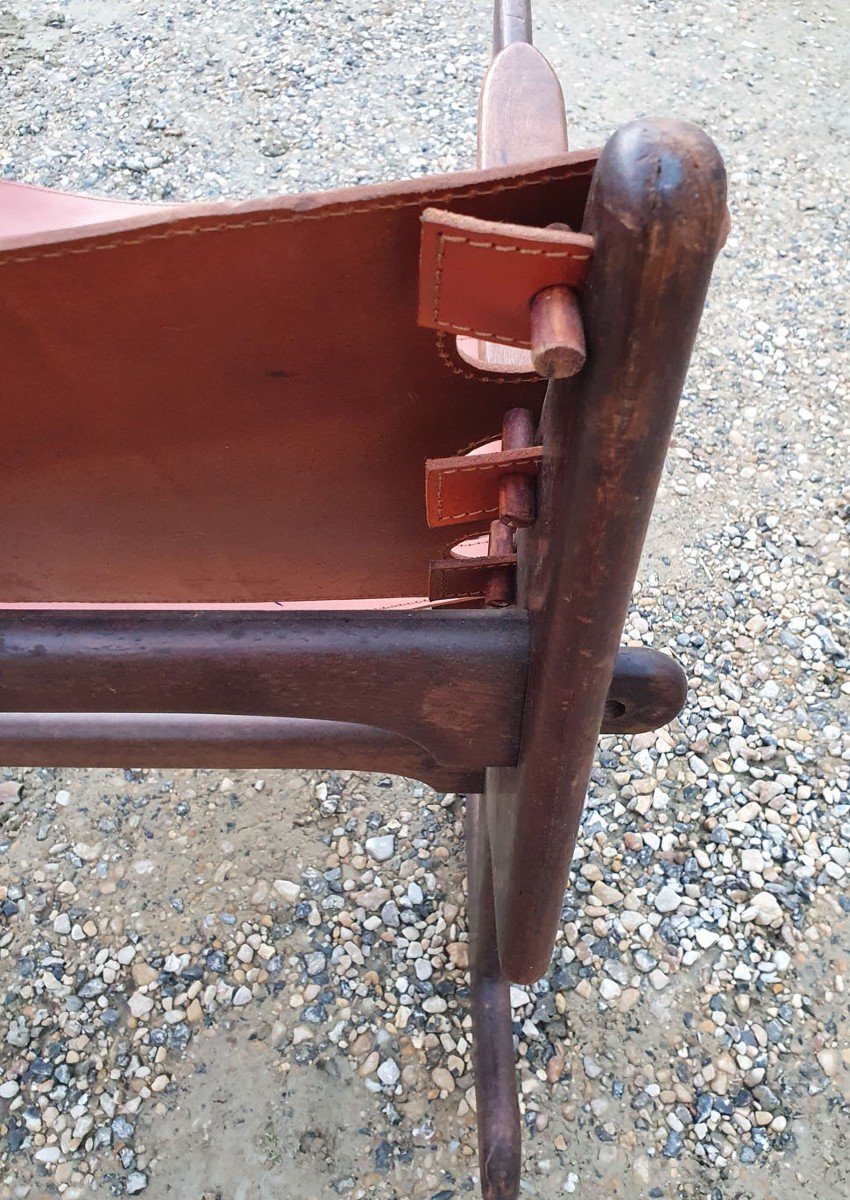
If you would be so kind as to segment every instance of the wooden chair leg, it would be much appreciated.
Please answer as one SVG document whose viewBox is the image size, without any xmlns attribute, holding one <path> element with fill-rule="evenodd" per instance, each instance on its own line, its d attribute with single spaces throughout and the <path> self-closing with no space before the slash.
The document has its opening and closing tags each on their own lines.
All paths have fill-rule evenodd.
<svg viewBox="0 0 850 1200">
<path fill-rule="evenodd" d="M 473 1027 L 473 1055 L 477 1109 L 479 1160 L 483 1200 L 515 1200 L 520 1189 L 521 1133 L 510 1001 L 510 983 L 501 970 L 497 947 L 492 869 L 487 825 L 483 811 L 485 801 L 481 795 L 468 795 L 466 821 L 468 872 L 468 904 L 471 992 Z"/>
<path fill-rule="evenodd" d="M 516 603 L 530 613 L 531 647 L 518 765 L 488 771 L 485 793 L 493 865 L 500 961 L 514 983 L 532 982 L 546 973 L 556 937 L 566 882 L 622 630 L 628 611 L 639 559 L 725 217 L 726 189 L 723 162 L 711 141 L 694 126 L 655 118 L 633 122 L 616 132 L 600 154 L 582 227 L 595 238 L 594 253 L 581 299 L 589 359 L 576 377 L 550 382 L 537 434 L 542 447 L 535 524 L 517 533 Z"/>
</svg>

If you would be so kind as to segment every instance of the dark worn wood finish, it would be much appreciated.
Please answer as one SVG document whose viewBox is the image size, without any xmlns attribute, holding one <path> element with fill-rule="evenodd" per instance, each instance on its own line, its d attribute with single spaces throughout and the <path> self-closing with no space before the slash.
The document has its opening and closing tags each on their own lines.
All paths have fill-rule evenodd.
<svg viewBox="0 0 850 1200">
<path fill-rule="evenodd" d="M 513 473 L 502 475 L 499 485 L 499 518 L 502 523 L 514 529 L 531 526 L 536 515 L 536 492 L 534 480 L 526 474 Z M 520 407 L 507 410 L 503 419 L 501 445 L 502 451 L 525 449 L 534 446 L 536 438 L 536 421 L 532 410 Z"/>
<path fill-rule="evenodd" d="M 469 953 L 473 1030 L 473 1048 L 481 1187 L 484 1200 L 514 1200 L 519 1192 L 521 1132 L 510 1002 L 510 983 L 501 969 L 496 934 L 493 880 L 487 823 L 483 813 L 484 796 L 467 795 L 466 840 L 467 844 Z"/>
<path fill-rule="evenodd" d="M 289 718 L 173 713 L 0 713 L 0 762 L 10 766 L 112 767 L 313 769 L 319 766 L 361 771 L 385 772 L 418 779 L 443 792 L 473 790 L 484 785 L 483 771 L 442 767 L 418 745 L 395 734 L 359 724 Z"/>
<path fill-rule="evenodd" d="M 72 766 L 108 766 L 120 750 L 138 764 L 155 753 L 153 737 L 161 737 L 168 766 L 213 766 L 240 734 L 264 749 L 264 759 L 279 766 L 297 766 L 304 756 L 312 720 L 322 753 L 333 749 L 335 766 L 401 772 L 432 782 L 432 765 L 462 768 L 466 785 L 480 781 L 479 772 L 497 760 L 516 762 L 527 657 L 527 616 L 516 610 L 497 612 L 322 613 L 22 611 L 0 613 L 0 758 L 7 762 L 35 761 L 29 755 L 54 744 L 44 761 Z M 603 727 L 606 732 L 636 732 L 662 724 L 678 711 L 683 680 L 681 668 L 653 650 L 634 648 L 619 653 Z M 215 715 L 278 719 L 281 761 L 276 761 L 274 724 L 231 725 L 213 720 Z M 75 724 L 85 714 L 101 714 L 103 726 Z M 421 758 L 400 757 L 400 747 L 413 744 Z M 166 721 L 175 719 L 173 737 L 166 736 Z M 408 769 L 420 761 L 429 776 Z M 455 772 L 452 787 L 462 787 Z"/>
<path fill-rule="evenodd" d="M 532 43 L 532 23 L 530 0 L 496 0 L 494 7 L 494 28 L 493 45 L 494 53 L 497 53 L 508 45 L 515 42 Z"/>
<path fill-rule="evenodd" d="M 0 615 L 0 708 L 7 711 L 150 712 L 219 713 L 361 722 L 412 739 L 443 765 L 474 766 L 515 762 L 527 659 L 527 621 L 523 613 L 420 611 L 400 613 L 358 612 L 63 612 L 6 612 Z"/>
<path fill-rule="evenodd" d="M 632 123 L 616 133 L 603 151 L 592 186 L 584 228 L 596 237 L 596 251 L 583 298 L 589 361 L 580 377 L 550 384 L 541 423 L 542 455 L 536 526 L 518 533 L 518 595 L 532 617 L 532 647 L 519 767 L 488 772 L 488 811 L 493 855 L 499 944 L 503 968 L 516 981 L 532 981 L 547 969 L 558 922 L 566 879 L 615 659 L 645 533 L 713 263 L 725 205 L 725 173 L 717 150 L 707 137 L 689 124 L 655 120 Z"/>
<path fill-rule="evenodd" d="M 621 647 L 617 654 L 614 672 L 604 705 L 601 732 L 605 734 L 634 734 L 657 729 L 671 721 L 681 710 L 685 702 L 687 690 L 687 680 L 683 670 L 677 662 L 662 652 L 644 647 Z"/>
<path fill-rule="evenodd" d="M 494 566 L 487 571 L 484 578 L 484 602 L 486 606 L 499 608 L 511 605 L 514 597 L 514 566 Z M 512 555 L 514 551 L 514 536 L 512 530 L 499 520 L 493 520 L 490 525 L 488 547 L 488 558 L 497 558 Z"/>
<path fill-rule="evenodd" d="M 308 766 L 310 737 L 316 735 L 316 754 L 332 766 L 401 773 L 453 791 L 481 784 L 481 773 L 497 751 L 509 762 L 516 761 L 527 653 L 525 613 L 317 613 L 33 612 L 0 613 L 0 760 L 10 764 L 198 766 L 231 765 Z M 665 723 L 679 710 L 684 680 L 679 666 L 656 651 L 624 648 L 619 653 L 602 730 L 635 733 Z"/>
</svg>

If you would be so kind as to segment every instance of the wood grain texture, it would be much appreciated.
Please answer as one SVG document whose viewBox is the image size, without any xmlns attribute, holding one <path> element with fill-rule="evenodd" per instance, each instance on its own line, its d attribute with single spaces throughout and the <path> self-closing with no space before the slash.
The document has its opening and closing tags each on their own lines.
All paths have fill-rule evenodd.
<svg viewBox="0 0 850 1200">
<path fill-rule="evenodd" d="M 483 1200 L 515 1200 L 519 1190 L 521 1159 L 521 1126 L 516 1084 L 516 1071 L 509 981 L 500 967 L 496 930 L 492 867 L 483 795 L 468 795 L 466 811 L 466 843 L 468 882 L 469 957 L 473 1026 L 473 1054 L 481 1185 Z"/>
<path fill-rule="evenodd" d="M 483 786 L 483 771 L 443 768 L 417 744 L 387 731 L 357 724 L 289 718 L 171 713 L 50 713 L 0 713 L 0 761 L 9 766 L 100 767 L 315 769 L 319 767 L 397 774 L 422 781 L 441 792 L 474 790 Z"/>
<path fill-rule="evenodd" d="M 602 152 L 588 203 L 585 228 L 595 236 L 597 249 L 584 293 L 588 364 L 580 376 L 549 385 L 541 423 L 542 454 L 536 526 L 518 533 L 518 595 L 532 617 L 532 645 L 519 765 L 516 769 L 488 771 L 488 808 L 494 865 L 499 946 L 504 970 L 513 979 L 530 982 L 546 972 L 558 923 L 566 880 L 622 629 L 650 513 L 711 272 L 725 205 L 725 172 L 713 142 L 693 126 L 669 121 L 636 121 L 618 131 Z"/>
<path fill-rule="evenodd" d="M 441 764 L 474 767 L 515 761 L 525 681 L 528 641 L 526 616 L 518 612 L 278 612 L 85 612 L 29 613 L 25 611 L 0 614 L 0 709 L 10 712 L 171 712 L 290 717 L 358 723 L 389 731 L 415 742 Z"/>
<path fill-rule="evenodd" d="M 483 81 L 479 99 L 478 128 L 478 166 L 492 167 L 531 161 L 567 151 L 568 145 L 567 125 L 562 92 L 558 78 L 546 58 L 529 43 L 513 43 L 496 53 Z"/>
<path fill-rule="evenodd" d="M 414 777 L 448 791 L 480 787 L 491 752 L 516 762 L 527 657 L 526 615 L 513 611 L 500 613 L 322 614 L 251 615 L 226 613 L 6 614 L 0 619 L 0 749 L 0 761 L 13 765 L 109 766 L 114 765 L 306 767 L 317 762 L 350 769 L 381 770 Z M 604 730 L 636 732 L 662 724 L 676 713 L 684 683 L 680 668 L 653 650 L 622 649 L 607 702 Z"/>
</svg>

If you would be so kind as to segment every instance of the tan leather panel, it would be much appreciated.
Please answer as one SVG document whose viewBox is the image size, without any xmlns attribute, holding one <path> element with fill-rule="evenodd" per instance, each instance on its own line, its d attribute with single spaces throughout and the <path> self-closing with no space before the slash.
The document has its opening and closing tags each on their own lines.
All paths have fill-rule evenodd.
<svg viewBox="0 0 850 1200">
<path fill-rule="evenodd" d="M 240 603 L 424 595 L 431 560 L 440 555 L 446 535 L 427 528 L 422 482 L 425 458 L 449 456 L 498 432 L 504 409 L 516 403 L 540 410 L 542 383 L 497 381 L 468 367 L 456 354 L 453 339 L 416 327 L 420 213 L 434 204 L 479 217 L 540 226 L 559 219 L 579 226 L 596 154 L 585 152 L 538 164 L 310 196 L 135 211 L 103 224 L 21 234 L 0 228 L 0 429 L 5 461 L 0 477 L 0 602 Z"/>
<path fill-rule="evenodd" d="M 172 212 L 182 206 L 127 202 L 53 190 L 0 179 L 0 245 L 12 243 L 13 239 L 34 240 L 55 232 L 117 220 L 126 217 L 137 217 Z"/>
</svg>

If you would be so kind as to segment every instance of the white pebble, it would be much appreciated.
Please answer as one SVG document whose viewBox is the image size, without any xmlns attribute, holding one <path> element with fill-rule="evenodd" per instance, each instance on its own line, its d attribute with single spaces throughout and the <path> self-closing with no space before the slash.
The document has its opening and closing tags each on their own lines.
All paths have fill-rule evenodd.
<svg viewBox="0 0 850 1200">
<path fill-rule="evenodd" d="M 137 1019 L 142 1017 L 151 1011 L 154 1006 L 154 1002 L 152 998 L 143 992 L 137 991 L 130 996 L 128 1004 L 131 1014 Z"/>
<path fill-rule="evenodd" d="M 393 835 L 382 835 L 366 839 L 365 847 L 368 854 L 377 862 L 383 862 L 389 860 L 393 855 L 395 851 L 395 839 Z"/>
<path fill-rule="evenodd" d="M 45 1146 L 35 1151 L 34 1157 L 37 1161 L 50 1164 L 58 1162 L 61 1157 L 61 1151 L 59 1146 Z"/>
<path fill-rule="evenodd" d="M 400 1071 L 398 1066 L 393 1059 L 388 1059 L 381 1062 L 377 1070 L 377 1076 L 384 1085 L 388 1087 L 393 1087 L 397 1084 L 400 1077 Z"/>
<path fill-rule="evenodd" d="M 682 899 L 681 895 L 670 885 L 666 885 L 660 889 L 655 898 L 654 903 L 655 907 L 659 912 L 666 913 L 674 911 L 678 908 L 681 903 Z"/>
<path fill-rule="evenodd" d="M 600 996 L 607 1001 L 611 1001 L 617 998 L 620 994 L 621 990 L 620 986 L 614 980 L 608 979 L 603 979 L 600 984 Z"/>
</svg>

